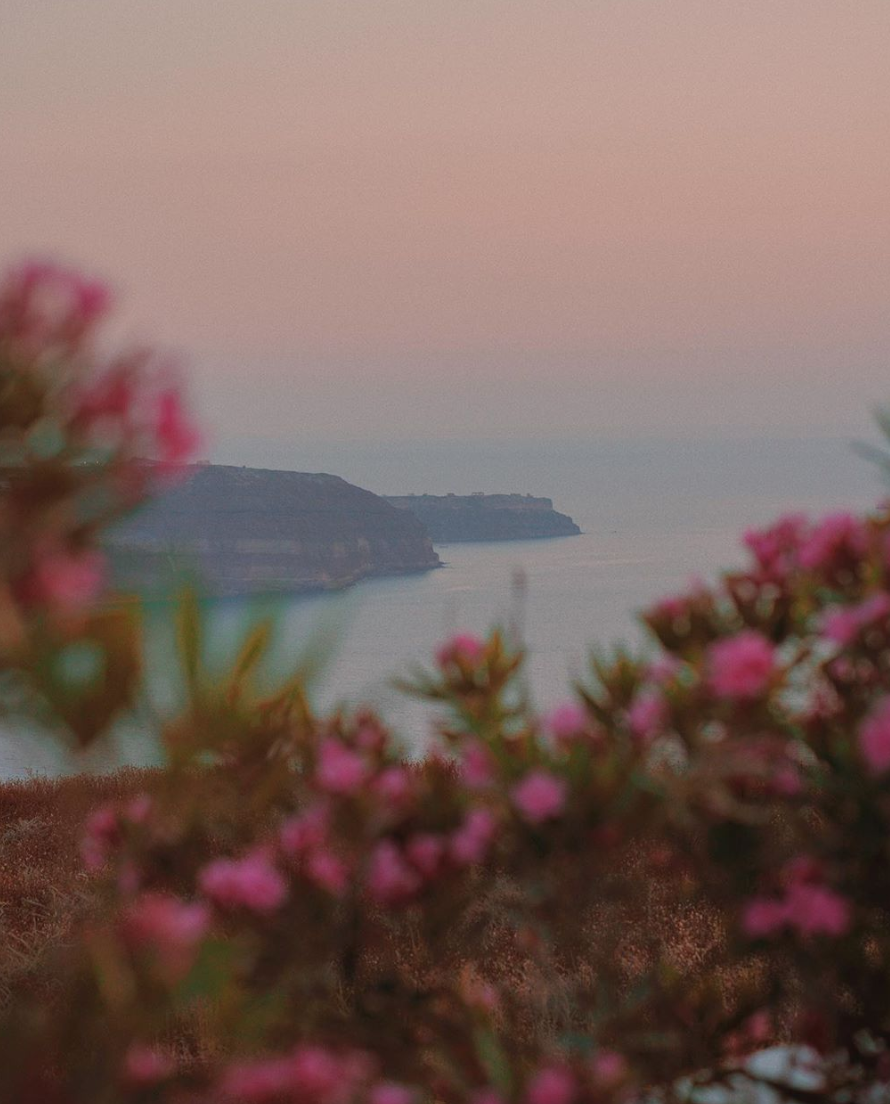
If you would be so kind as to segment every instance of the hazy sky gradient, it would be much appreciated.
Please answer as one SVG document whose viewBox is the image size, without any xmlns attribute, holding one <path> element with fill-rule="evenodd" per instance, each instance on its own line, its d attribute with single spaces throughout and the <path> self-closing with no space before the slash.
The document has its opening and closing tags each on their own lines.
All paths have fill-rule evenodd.
<svg viewBox="0 0 890 1104">
<path fill-rule="evenodd" d="M 289 437 L 479 437 L 857 431 L 867 425 L 869 404 L 890 397 L 890 2 L 881 0 L 121 0 L 0 0 L 0 257 L 37 249 L 79 262 L 112 278 L 125 297 L 132 333 L 158 336 L 189 353 L 205 419 L 216 427 L 216 456 L 238 460 L 247 438 L 279 444 Z"/>
</svg>

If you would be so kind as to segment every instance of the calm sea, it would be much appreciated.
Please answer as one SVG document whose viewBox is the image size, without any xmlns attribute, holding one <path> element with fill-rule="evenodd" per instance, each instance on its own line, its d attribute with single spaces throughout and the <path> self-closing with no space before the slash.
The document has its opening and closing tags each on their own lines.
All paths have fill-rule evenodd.
<svg viewBox="0 0 890 1104">
<path fill-rule="evenodd" d="M 411 749 L 422 748 L 430 733 L 431 711 L 396 694 L 389 680 L 430 657 L 438 641 L 458 629 L 482 632 L 496 624 L 520 627 L 527 645 L 529 682 L 536 701 L 544 708 L 564 698 L 572 678 L 585 675 L 590 648 L 644 642 L 633 615 L 650 601 L 741 561 L 738 535 L 747 525 L 764 523 L 787 508 L 812 512 L 870 506 L 885 494 L 878 470 L 855 454 L 848 440 L 758 440 L 462 444 L 368 446 L 325 444 L 295 448 L 286 465 L 296 470 L 331 471 L 379 493 L 524 492 L 552 496 L 556 508 L 572 515 L 584 531 L 581 536 L 541 541 L 440 545 L 445 568 L 422 575 L 366 581 L 343 594 L 267 603 L 228 601 L 208 605 L 212 662 L 224 662 L 241 628 L 259 613 L 273 613 L 278 627 L 274 667 L 279 673 L 308 660 L 323 660 L 312 691 L 320 705 L 367 700 L 384 710 Z M 0 738 L 0 774 L 10 777 L 38 771 L 106 768 L 118 762 L 149 763 L 157 758 L 141 716 L 120 727 L 113 746 L 73 762 L 25 726 L 7 726 Z M 169 609 L 161 604 L 150 609 L 148 651 L 151 709 L 174 708 L 180 693 L 173 664 Z"/>
</svg>

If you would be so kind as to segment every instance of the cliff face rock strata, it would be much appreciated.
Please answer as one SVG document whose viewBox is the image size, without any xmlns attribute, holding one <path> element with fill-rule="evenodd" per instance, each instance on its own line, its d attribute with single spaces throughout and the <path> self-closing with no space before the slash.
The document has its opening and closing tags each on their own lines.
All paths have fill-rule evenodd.
<svg viewBox="0 0 890 1104">
<path fill-rule="evenodd" d="M 265 592 L 306 592 L 339 588 L 366 577 L 422 571 L 442 566 L 424 526 L 414 516 L 390 505 L 385 500 L 334 475 L 265 470 L 205 464 L 189 469 L 185 480 L 117 527 L 107 541 L 118 584 L 138 589 L 152 589 L 169 581 L 178 565 L 193 568 L 208 591 L 219 596 Z"/>
<path fill-rule="evenodd" d="M 443 496 L 427 495 L 386 496 L 386 501 L 396 507 L 412 514 L 422 522 L 434 542 L 501 541 L 576 535 L 582 532 L 572 518 L 554 510 L 552 499 L 518 494 L 477 494 L 465 496 L 451 494 Z"/>
</svg>

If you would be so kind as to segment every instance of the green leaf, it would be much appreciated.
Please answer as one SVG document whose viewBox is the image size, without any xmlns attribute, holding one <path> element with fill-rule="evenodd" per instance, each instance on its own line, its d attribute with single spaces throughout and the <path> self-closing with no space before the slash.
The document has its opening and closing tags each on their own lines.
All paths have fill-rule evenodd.
<svg viewBox="0 0 890 1104">
<path fill-rule="evenodd" d="M 193 696 L 198 690 L 202 670 L 203 632 L 202 616 L 196 593 L 193 589 L 189 588 L 182 592 L 176 616 L 176 625 L 177 643 L 188 689 Z"/>
<path fill-rule="evenodd" d="M 508 1058 L 495 1032 L 488 1027 L 478 1026 L 474 1032 L 474 1041 L 478 1058 L 484 1069 L 490 1082 L 506 1099 L 512 1095 L 512 1074 Z"/>
<path fill-rule="evenodd" d="M 273 623 L 271 619 L 267 618 L 256 625 L 250 630 L 241 647 L 237 656 L 230 675 L 230 680 L 233 685 L 237 685 L 250 678 L 257 666 L 267 654 L 272 639 L 273 629 Z"/>
</svg>

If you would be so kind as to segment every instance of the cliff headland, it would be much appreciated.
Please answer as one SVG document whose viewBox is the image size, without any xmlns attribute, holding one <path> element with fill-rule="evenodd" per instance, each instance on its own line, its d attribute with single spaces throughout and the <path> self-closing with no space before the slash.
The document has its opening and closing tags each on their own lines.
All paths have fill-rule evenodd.
<svg viewBox="0 0 890 1104">
<path fill-rule="evenodd" d="M 516 540 L 571 535 L 581 531 L 571 518 L 554 510 L 551 499 L 514 494 L 379 496 L 349 483 L 338 476 L 214 465 L 197 465 L 188 469 L 179 483 L 111 531 L 107 543 L 116 582 L 122 588 L 161 594 L 185 571 L 195 575 L 210 596 L 276 592 L 297 594 L 342 588 L 366 577 L 419 572 L 442 566 L 432 542 Z"/>
<path fill-rule="evenodd" d="M 209 593 L 218 596 L 270 592 L 303 593 L 344 587 L 366 577 L 423 571 L 442 566 L 423 524 L 408 512 L 396 509 L 382 498 L 333 475 L 255 469 L 217 465 L 199 465 L 189 469 L 180 483 L 114 529 L 107 542 L 118 585 L 151 592 L 168 585 L 182 569 L 193 570 Z"/>
<path fill-rule="evenodd" d="M 469 494 L 386 496 L 387 503 L 412 514 L 422 522 L 434 542 L 498 541 L 556 537 L 580 534 L 581 530 L 570 516 L 555 511 L 550 498 L 516 494 Z"/>
</svg>

